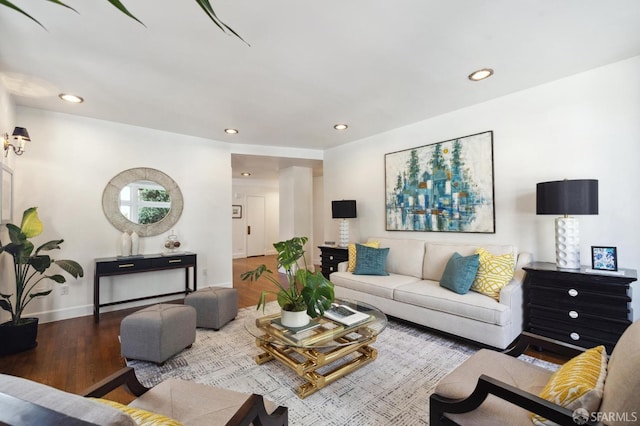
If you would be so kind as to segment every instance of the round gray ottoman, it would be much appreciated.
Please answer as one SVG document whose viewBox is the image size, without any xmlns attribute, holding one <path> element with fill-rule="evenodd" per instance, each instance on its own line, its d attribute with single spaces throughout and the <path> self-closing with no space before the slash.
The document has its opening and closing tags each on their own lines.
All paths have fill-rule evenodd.
<svg viewBox="0 0 640 426">
<path fill-rule="evenodd" d="M 196 313 L 194 307 L 176 304 L 158 304 L 133 313 L 127 316 L 122 320 L 120 328 L 121 350 L 122 356 L 128 359 L 146 360 L 161 364 L 174 355 L 193 344 L 196 336 Z"/>
<path fill-rule="evenodd" d="M 184 304 L 195 308 L 197 314 L 196 327 L 209 328 L 217 330 L 236 317 L 238 309 L 238 294 L 236 288 L 211 287 L 207 287 L 191 293 L 186 296 L 184 300 Z"/>
</svg>

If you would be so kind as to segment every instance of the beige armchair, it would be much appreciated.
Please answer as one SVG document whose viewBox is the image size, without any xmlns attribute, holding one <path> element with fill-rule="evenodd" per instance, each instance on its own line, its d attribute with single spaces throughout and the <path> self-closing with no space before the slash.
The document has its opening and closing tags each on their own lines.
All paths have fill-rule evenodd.
<svg viewBox="0 0 640 426">
<path fill-rule="evenodd" d="M 627 425 L 640 423 L 640 348 L 640 320 L 628 327 L 618 342 L 609 358 L 600 408 L 595 412 L 590 412 L 587 419 L 574 419 L 573 411 L 537 397 L 550 379 L 552 372 L 516 358 L 530 345 L 544 348 L 575 357 L 586 349 L 523 332 L 514 347 L 504 352 L 498 352 L 482 349 L 440 381 L 430 399 L 430 424 L 434 426 L 439 424 L 476 425 L 532 425 L 531 412 L 535 413 L 562 425 L 590 424 Z"/>
<path fill-rule="evenodd" d="M 165 381 L 150 389 L 139 383 L 132 368 L 126 367 L 86 390 L 83 396 L 71 394 L 51 387 L 22 378 L 0 374 L 0 424 L 52 426 L 66 425 L 135 425 L 130 408 L 140 409 L 171 418 L 185 425 L 232 425 L 243 426 L 252 424 L 260 426 L 283 426 L 288 424 L 288 410 L 284 407 L 278 407 L 255 394 L 251 395 L 213 387 L 193 382 L 171 379 Z M 130 392 L 138 398 L 120 410 L 108 404 L 93 399 L 88 397 L 98 398 L 123 385 Z"/>
</svg>

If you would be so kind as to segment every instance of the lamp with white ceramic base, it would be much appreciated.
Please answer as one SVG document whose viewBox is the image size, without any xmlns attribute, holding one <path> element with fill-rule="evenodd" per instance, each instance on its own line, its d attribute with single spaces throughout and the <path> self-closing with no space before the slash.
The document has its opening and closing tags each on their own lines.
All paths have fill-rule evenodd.
<svg viewBox="0 0 640 426">
<path fill-rule="evenodd" d="M 541 215 L 555 214 L 564 216 L 556 218 L 555 223 L 556 264 L 558 268 L 567 269 L 580 269 L 579 230 L 579 224 L 578 219 L 568 215 L 598 215 L 598 180 L 592 179 L 566 180 L 543 182 L 537 184 L 536 199 L 536 214 Z"/>
</svg>

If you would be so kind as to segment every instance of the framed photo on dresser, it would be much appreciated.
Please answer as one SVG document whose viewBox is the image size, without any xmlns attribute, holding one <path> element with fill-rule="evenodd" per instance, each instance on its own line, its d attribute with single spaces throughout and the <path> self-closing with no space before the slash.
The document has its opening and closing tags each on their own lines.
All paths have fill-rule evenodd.
<svg viewBox="0 0 640 426">
<path fill-rule="evenodd" d="M 591 246 L 592 254 L 592 269 L 596 270 L 613 271 L 618 271 L 617 258 L 617 247 L 595 246 Z"/>
</svg>

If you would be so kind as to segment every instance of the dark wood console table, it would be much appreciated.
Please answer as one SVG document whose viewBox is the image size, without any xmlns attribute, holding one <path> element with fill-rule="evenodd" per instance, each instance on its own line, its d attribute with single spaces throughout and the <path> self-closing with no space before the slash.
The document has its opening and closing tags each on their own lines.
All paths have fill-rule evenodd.
<svg viewBox="0 0 640 426">
<path fill-rule="evenodd" d="M 100 308 L 124 303 L 166 296 L 181 294 L 186 294 L 197 290 L 197 254 L 189 252 L 169 254 L 153 254 L 136 256 L 101 258 L 95 259 L 94 292 L 94 320 L 97 324 L 100 319 Z M 100 277 L 166 270 L 185 268 L 185 287 L 183 291 L 180 291 L 135 298 L 100 304 Z M 189 285 L 189 268 L 193 268 L 193 289 Z"/>
</svg>

